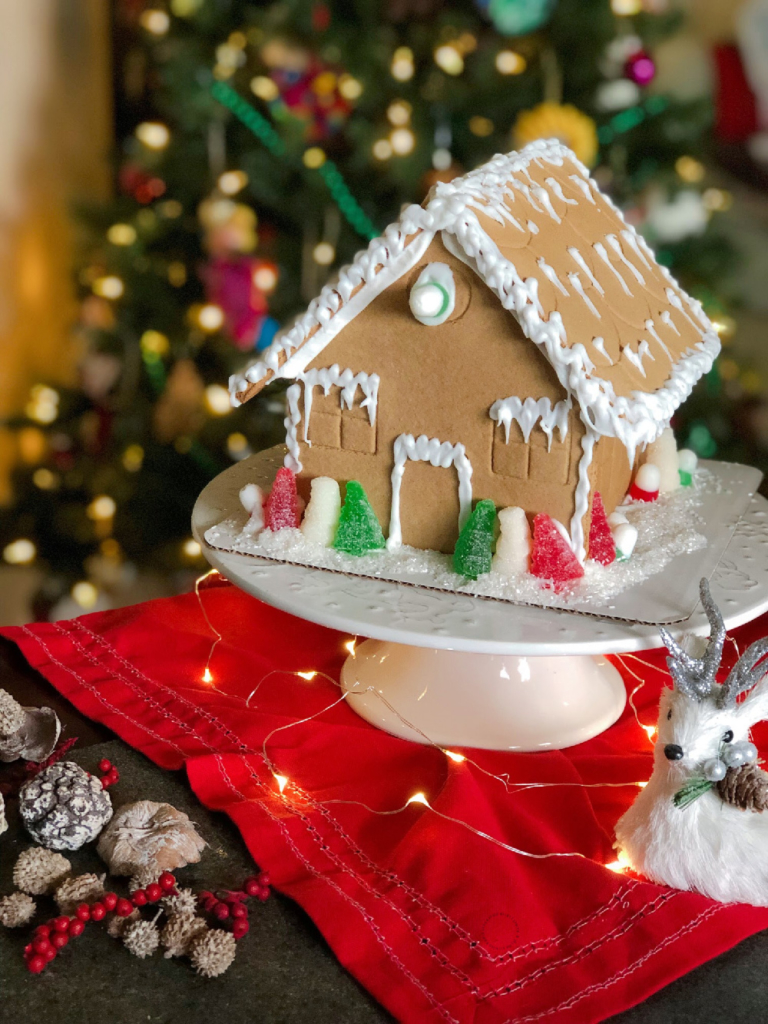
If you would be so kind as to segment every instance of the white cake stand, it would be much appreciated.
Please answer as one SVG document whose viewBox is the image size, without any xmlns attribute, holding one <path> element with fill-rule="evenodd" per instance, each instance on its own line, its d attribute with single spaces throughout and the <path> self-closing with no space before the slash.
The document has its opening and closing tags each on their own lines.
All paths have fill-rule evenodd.
<svg viewBox="0 0 768 1024">
<path fill-rule="evenodd" d="M 661 646 L 658 627 L 597 618 L 553 609 L 534 608 L 286 564 L 213 549 L 204 542 L 205 530 L 238 511 L 238 489 L 266 473 L 271 479 L 282 460 L 282 451 L 273 449 L 227 469 L 203 490 L 193 511 L 193 531 L 211 565 L 246 592 L 288 613 L 354 636 L 371 638 L 357 645 L 343 666 L 341 681 L 353 709 L 372 724 L 404 738 L 443 745 L 526 751 L 563 748 L 589 739 L 610 726 L 621 715 L 626 699 L 622 677 L 604 656 Z M 702 574 L 709 576 L 712 593 L 731 629 L 768 610 L 768 500 L 743 492 L 735 503 L 746 510 L 732 526 L 715 562 L 707 562 L 703 552 L 677 557 L 652 581 L 659 596 L 686 572 L 694 584 Z M 699 605 L 685 621 L 671 629 L 707 635 L 710 626 Z M 734 504 L 732 492 L 725 487 L 723 502 Z M 721 466 L 728 482 L 727 464 L 711 463 L 709 469 Z"/>
</svg>

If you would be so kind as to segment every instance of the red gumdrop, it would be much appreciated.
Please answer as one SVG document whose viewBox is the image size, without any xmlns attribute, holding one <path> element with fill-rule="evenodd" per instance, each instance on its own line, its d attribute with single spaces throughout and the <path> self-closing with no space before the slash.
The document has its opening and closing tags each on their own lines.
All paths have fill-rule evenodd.
<svg viewBox="0 0 768 1024">
<path fill-rule="evenodd" d="M 552 583 L 555 590 L 560 590 L 569 582 L 584 576 L 584 570 L 550 516 L 540 512 L 534 519 L 533 544 L 531 559 L 531 574 Z"/>
<path fill-rule="evenodd" d="M 300 516 L 295 474 L 285 466 L 278 470 L 273 487 L 265 504 L 264 511 L 265 527 L 272 531 L 276 531 L 287 528 L 297 528 L 300 524 Z"/>
<path fill-rule="evenodd" d="M 592 512 L 589 536 L 589 558 L 603 565 L 608 565 L 615 561 L 615 545 L 601 497 L 600 492 L 595 492 L 592 507 Z"/>
</svg>

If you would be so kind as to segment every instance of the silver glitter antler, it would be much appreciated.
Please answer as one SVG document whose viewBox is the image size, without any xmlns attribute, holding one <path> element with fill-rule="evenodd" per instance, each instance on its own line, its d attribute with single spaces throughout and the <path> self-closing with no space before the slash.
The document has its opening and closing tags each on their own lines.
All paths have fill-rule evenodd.
<svg viewBox="0 0 768 1024">
<path fill-rule="evenodd" d="M 721 688 L 719 696 L 719 702 L 721 706 L 731 706 L 736 703 L 738 695 L 750 689 L 758 683 L 768 671 L 768 664 L 758 664 L 768 653 L 768 638 L 763 638 L 755 642 L 741 655 L 729 674 Z"/>
<path fill-rule="evenodd" d="M 685 652 L 665 629 L 660 629 L 660 634 L 671 656 L 666 660 L 677 689 L 696 701 L 700 701 L 715 694 L 720 689 L 715 678 L 721 662 L 726 630 L 719 610 L 712 600 L 707 579 L 703 577 L 700 582 L 700 598 L 711 628 L 711 635 L 703 657 L 695 658 Z M 768 653 L 767 645 L 763 653 Z"/>
</svg>

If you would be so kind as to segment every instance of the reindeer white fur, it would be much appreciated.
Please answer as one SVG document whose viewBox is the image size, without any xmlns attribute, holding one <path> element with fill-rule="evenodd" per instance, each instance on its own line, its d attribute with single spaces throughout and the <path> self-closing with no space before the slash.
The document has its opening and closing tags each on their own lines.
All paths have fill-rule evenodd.
<svg viewBox="0 0 768 1024">
<path fill-rule="evenodd" d="M 683 808 L 675 804 L 675 795 L 687 783 L 708 773 L 714 778 L 713 764 L 738 743 L 749 761 L 756 753 L 748 742 L 751 727 L 768 716 L 768 664 L 757 665 L 768 652 L 768 638 L 756 642 L 741 656 L 723 684 L 715 682 L 726 634 L 723 620 L 711 598 L 706 580 L 701 580 L 701 598 L 711 626 L 711 638 L 701 659 L 686 653 L 664 629 L 661 635 L 671 655 L 667 662 L 675 684 L 661 698 L 652 778 L 616 826 L 616 847 L 637 871 L 658 882 L 686 890 L 695 890 L 720 901 L 768 905 L 768 812 L 745 811 L 724 801 L 714 787 Z M 737 696 L 746 693 L 746 697 L 737 703 Z"/>
</svg>

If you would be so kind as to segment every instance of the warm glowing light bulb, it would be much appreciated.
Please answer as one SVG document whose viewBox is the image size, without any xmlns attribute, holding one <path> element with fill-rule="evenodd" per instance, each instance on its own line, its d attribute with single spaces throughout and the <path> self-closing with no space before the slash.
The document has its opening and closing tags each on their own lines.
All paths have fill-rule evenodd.
<svg viewBox="0 0 768 1024">
<path fill-rule="evenodd" d="M 315 146 L 307 149 L 304 153 L 302 159 L 305 166 L 311 169 L 316 169 L 322 166 L 326 160 L 326 153 L 319 147 Z"/>
<path fill-rule="evenodd" d="M 419 803 L 425 806 L 429 806 L 427 798 L 423 792 L 417 792 L 410 797 L 407 801 L 406 806 L 410 805 L 414 803 Z"/>
<path fill-rule="evenodd" d="M 87 581 L 82 581 L 77 583 L 72 587 L 71 594 L 76 603 L 86 610 L 92 609 L 96 604 L 98 597 L 98 590 L 93 584 Z"/>
<path fill-rule="evenodd" d="M 620 16 L 630 16 L 638 14 L 642 11 L 642 0 L 611 0 L 611 8 L 613 13 Z"/>
<path fill-rule="evenodd" d="M 375 158 L 379 160 L 384 160 L 389 159 L 392 155 L 392 145 L 388 139 L 380 139 L 375 142 L 372 148 L 372 151 Z"/>
<path fill-rule="evenodd" d="M 387 117 L 391 124 L 395 126 L 402 126 L 407 125 L 410 121 L 412 109 L 411 104 L 406 101 L 400 100 L 396 100 L 391 103 L 387 109 Z"/>
<path fill-rule="evenodd" d="M 140 345 L 143 353 L 159 356 L 167 355 L 171 346 L 168 337 L 157 330 L 145 330 L 140 339 Z"/>
<path fill-rule="evenodd" d="M 120 298 L 124 292 L 124 285 L 122 280 L 115 275 L 106 275 L 95 279 L 92 285 L 92 289 L 95 294 L 101 297 L 114 300 Z"/>
<path fill-rule="evenodd" d="M 435 63 L 447 74 L 454 76 L 460 75 L 464 69 L 464 60 L 462 55 L 456 47 L 452 45 L 441 45 L 435 50 L 433 56 Z"/>
<path fill-rule="evenodd" d="M 316 677 L 317 673 L 316 671 L 298 671 L 296 674 L 300 677 L 306 680 L 311 681 Z"/>
<path fill-rule="evenodd" d="M 226 195 L 234 195 L 243 189 L 248 183 L 248 176 L 245 172 L 238 170 L 231 170 L 221 174 L 218 180 L 218 186 L 220 191 Z"/>
<path fill-rule="evenodd" d="M 198 558 L 202 552 L 202 548 L 198 541 L 193 538 L 189 538 L 183 543 L 182 548 L 184 555 L 190 558 Z"/>
<path fill-rule="evenodd" d="M 644 725 L 642 727 L 647 734 L 651 741 L 655 735 L 656 731 L 656 727 L 652 726 Z"/>
<path fill-rule="evenodd" d="M 3 558 L 8 564 L 15 565 L 23 565 L 31 563 L 35 559 L 37 552 L 36 547 L 32 541 L 27 539 L 21 538 L 10 543 L 3 549 Z"/>
<path fill-rule="evenodd" d="M 343 647 L 344 646 L 348 651 L 351 656 L 355 656 L 356 640 L 352 639 L 344 643 Z"/>
<path fill-rule="evenodd" d="M 414 69 L 413 51 L 407 47 L 400 47 L 395 50 L 390 70 L 393 77 L 399 81 L 407 81 L 414 76 Z"/>
<path fill-rule="evenodd" d="M 344 74 L 338 79 L 338 89 L 340 94 L 347 100 L 355 100 L 359 98 L 363 91 L 362 83 L 350 75 Z"/>
<path fill-rule="evenodd" d="M 639 788 L 644 788 L 648 785 L 648 781 L 641 781 L 643 782 L 638 782 L 637 784 Z"/>
<path fill-rule="evenodd" d="M 321 266 L 327 266 L 331 264 L 335 258 L 335 249 L 329 242 L 320 242 L 313 248 L 313 260 Z"/>
<path fill-rule="evenodd" d="M 119 246 L 129 246 L 136 240 L 137 234 L 135 228 L 131 225 L 123 223 L 116 223 L 109 228 L 107 232 L 107 239 L 111 244 Z"/>
<path fill-rule="evenodd" d="M 157 36 L 162 36 L 168 32 L 170 25 L 170 19 L 168 15 L 165 11 L 154 9 L 148 9 L 142 12 L 139 20 L 142 27 L 151 34 Z"/>
<path fill-rule="evenodd" d="M 679 177 L 684 181 L 688 183 L 695 183 L 699 182 L 704 178 L 706 171 L 704 165 L 698 160 L 691 156 L 683 155 L 676 160 L 675 169 Z"/>
<path fill-rule="evenodd" d="M 100 495 L 93 499 L 87 508 L 87 514 L 89 518 L 95 521 L 101 521 L 108 520 L 114 517 L 117 507 L 114 499 L 107 495 Z"/>
<path fill-rule="evenodd" d="M 393 152 L 397 155 L 407 155 L 412 152 L 415 145 L 415 134 L 408 128 L 398 128 L 393 131 L 390 136 L 390 142 Z"/>
<path fill-rule="evenodd" d="M 142 468 L 144 457 L 144 450 L 142 446 L 137 444 L 131 444 L 124 451 L 122 457 L 122 463 L 125 469 L 129 472 L 138 472 Z"/>
<path fill-rule="evenodd" d="M 629 867 L 631 867 L 631 862 L 624 851 L 620 850 L 617 856 L 617 860 L 609 863 L 605 865 L 608 869 L 617 873 L 621 873 Z"/>
<path fill-rule="evenodd" d="M 277 783 L 280 793 L 282 794 L 288 783 L 289 779 L 282 775 L 275 773 L 274 777 Z"/>
<path fill-rule="evenodd" d="M 456 763 L 460 763 L 466 760 L 465 756 L 459 753 L 449 750 L 445 751 L 446 756 Z"/>
<path fill-rule="evenodd" d="M 205 304 L 198 309 L 196 318 L 198 325 L 206 332 L 213 333 L 220 329 L 224 323 L 224 312 L 218 305 L 212 304 Z"/>
<path fill-rule="evenodd" d="M 250 85 L 251 90 L 254 94 L 258 98 L 266 102 L 271 102 L 277 99 L 279 95 L 279 89 L 277 85 L 271 78 L 264 76 L 256 76 L 251 80 Z"/>
<path fill-rule="evenodd" d="M 261 291 L 267 293 L 272 292 L 276 286 L 278 281 L 278 274 L 275 268 L 268 266 L 261 266 L 253 272 L 253 284 Z"/>
<path fill-rule="evenodd" d="M 206 666 L 203 673 L 202 678 L 202 682 L 209 683 L 213 682 L 213 677 L 209 667 Z"/>
<path fill-rule="evenodd" d="M 224 386 L 217 384 L 211 384 L 205 388 L 205 400 L 208 410 L 214 415 L 220 416 L 225 415 L 231 411 L 231 404 L 228 390 Z"/>
<path fill-rule="evenodd" d="M 516 52 L 509 50 L 502 50 L 497 55 L 495 61 L 496 68 L 501 74 L 508 75 L 515 75 L 520 74 L 525 70 L 527 65 L 524 57 Z"/>
<path fill-rule="evenodd" d="M 135 128 L 135 135 L 140 142 L 149 149 L 158 151 L 166 148 L 170 140 L 170 132 L 166 125 L 161 122 L 142 122 Z"/>
</svg>

